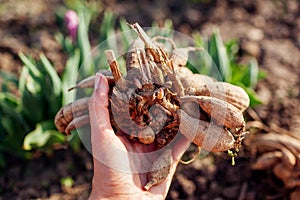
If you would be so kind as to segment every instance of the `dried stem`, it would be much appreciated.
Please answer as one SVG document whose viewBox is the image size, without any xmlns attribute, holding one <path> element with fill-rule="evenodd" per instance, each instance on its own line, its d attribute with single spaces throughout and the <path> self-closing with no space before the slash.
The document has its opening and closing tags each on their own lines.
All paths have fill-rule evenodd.
<svg viewBox="0 0 300 200">
<path fill-rule="evenodd" d="M 114 50 L 106 50 L 105 53 L 106 57 L 108 62 L 113 75 L 114 79 L 116 83 L 122 78 L 122 75 L 120 71 L 120 68 L 117 62 L 116 61 L 115 55 L 113 51 Z"/>
</svg>

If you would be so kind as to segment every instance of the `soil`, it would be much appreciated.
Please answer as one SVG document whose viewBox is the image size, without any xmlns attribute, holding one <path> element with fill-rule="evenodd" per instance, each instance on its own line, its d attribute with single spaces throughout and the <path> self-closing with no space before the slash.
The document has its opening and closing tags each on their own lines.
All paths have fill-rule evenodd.
<svg viewBox="0 0 300 200">
<path fill-rule="evenodd" d="M 204 37 L 209 36 L 215 27 L 219 27 L 223 40 L 237 39 L 241 47 L 239 51 L 239 62 L 246 63 L 253 57 L 257 59 L 260 67 L 267 72 L 267 77 L 258 83 L 256 90 L 264 104 L 254 108 L 261 120 L 270 127 L 280 127 L 299 138 L 300 132 L 300 4 L 297 0 L 246 0 L 242 1 L 234 0 L 219 0 L 161 1 L 157 0 L 151 1 L 102 1 L 102 9 L 111 11 L 130 22 L 138 22 L 143 26 L 151 26 L 151 22 L 155 20 L 160 24 L 165 18 L 173 21 L 175 30 L 188 34 L 197 29 Z M 282 182 L 269 171 L 257 171 L 251 170 L 251 164 L 255 161 L 256 157 L 251 146 L 251 133 L 247 138 L 237 158 L 235 166 L 231 166 L 231 162 L 226 154 L 211 154 L 188 165 L 179 164 L 170 189 L 167 199 L 254 199 L 288 199 L 291 190 L 285 189 Z M 51 155 L 42 155 L 32 160 L 24 161 L 12 157 L 5 172 L 0 178 L 0 199 L 87 199 L 90 190 L 93 168 L 91 156 L 83 147 L 81 153 L 75 153 L 70 150 L 57 150 Z M 18 57 L 18 52 L 35 55 L 43 51 L 59 72 L 65 64 L 66 57 L 53 35 L 62 28 L 56 23 L 55 11 L 63 4 L 62 0 L 45 1 L 41 0 L 30 1 L 8 0 L 2 0 L 0 7 L 0 71 L 10 72 L 19 75 L 22 65 Z M 61 179 L 66 177 L 73 177 L 74 183 L 72 187 L 62 186 Z"/>
</svg>

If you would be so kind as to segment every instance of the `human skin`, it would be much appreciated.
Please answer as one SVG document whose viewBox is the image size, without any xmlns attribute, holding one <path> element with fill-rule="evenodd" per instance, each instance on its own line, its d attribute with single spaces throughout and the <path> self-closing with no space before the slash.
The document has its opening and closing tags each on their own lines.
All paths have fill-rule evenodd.
<svg viewBox="0 0 300 200">
<path fill-rule="evenodd" d="M 161 183 L 152 187 L 147 192 L 143 187 L 147 182 L 147 172 L 137 173 L 136 170 L 139 166 L 145 165 L 145 154 L 153 148 L 151 145 L 146 145 L 130 141 L 123 135 L 119 134 L 115 134 L 110 123 L 108 107 L 108 97 L 109 87 L 105 76 L 96 73 L 94 92 L 89 103 L 89 109 L 91 129 L 91 140 L 93 156 L 94 170 L 94 174 L 92 184 L 92 189 L 89 200 L 110 199 L 165 199 L 168 191 L 179 160 L 191 143 L 184 136 L 179 136 L 172 147 L 172 154 L 173 160 L 170 167 L 170 172 L 165 180 Z M 121 170 L 113 166 L 128 166 L 127 170 Z M 138 155 L 132 162 L 131 153 Z"/>
</svg>

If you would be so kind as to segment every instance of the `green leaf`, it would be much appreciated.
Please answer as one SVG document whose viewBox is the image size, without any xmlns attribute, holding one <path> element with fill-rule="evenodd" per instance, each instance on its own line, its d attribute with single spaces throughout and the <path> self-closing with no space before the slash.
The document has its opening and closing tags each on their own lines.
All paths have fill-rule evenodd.
<svg viewBox="0 0 300 200">
<path fill-rule="evenodd" d="M 51 79 L 54 95 L 59 96 L 61 93 L 61 81 L 57 73 L 54 68 L 50 62 L 45 56 L 44 54 L 40 54 L 40 58 L 44 67 L 46 70 Z"/>
<path fill-rule="evenodd" d="M 1 71 L 0 72 L 0 78 L 2 78 L 2 82 L 0 91 L 5 91 L 3 92 L 10 91 L 10 86 L 15 85 L 13 86 L 17 86 L 18 84 L 18 79 L 14 74 L 8 73 Z"/>
<path fill-rule="evenodd" d="M 19 53 L 19 56 L 22 61 L 27 68 L 28 66 L 28 69 L 32 72 L 35 77 L 42 77 L 42 75 L 39 70 L 36 66 L 35 63 L 34 63 L 27 57 L 22 53 Z"/>
<path fill-rule="evenodd" d="M 47 112 L 49 117 L 54 117 L 59 108 L 61 107 L 62 103 L 62 83 L 60 78 L 54 68 L 50 62 L 45 56 L 44 54 L 40 54 L 41 64 L 45 71 L 45 77 L 41 85 L 43 89 L 43 98 L 44 98 L 46 102 L 48 107 Z"/>
<path fill-rule="evenodd" d="M 248 87 L 249 83 L 249 79 L 245 78 L 246 76 L 247 78 L 248 72 L 249 70 L 247 66 L 245 66 L 234 63 L 235 64 L 231 64 L 232 74 L 231 82 L 229 83 L 236 84 L 242 83 L 244 85 Z"/>
<path fill-rule="evenodd" d="M 32 124 L 34 124 L 42 120 L 46 111 L 46 109 L 42 109 L 46 107 L 45 102 L 41 94 L 34 94 L 30 93 L 26 88 L 22 96 L 22 105 L 21 103 L 22 108 L 21 108 L 24 115 L 29 119 Z"/>
<path fill-rule="evenodd" d="M 15 123 L 14 123 L 12 118 L 10 118 L 6 115 L 2 115 L 4 116 L 1 116 L 1 124 L 6 133 L 7 134 L 3 136 L 9 135 L 13 135 L 15 132 Z M 3 138 L 5 138 L 4 136 Z"/>
<path fill-rule="evenodd" d="M 33 96 L 35 95 L 39 96 L 43 87 L 45 77 L 45 73 L 44 68 L 42 68 L 38 62 L 36 62 L 29 57 L 24 56 L 26 55 L 20 54 L 20 58 L 21 58 L 24 64 L 24 66 L 22 69 L 21 75 L 19 83 L 19 89 L 21 94 L 21 96 L 24 91 L 24 90 L 28 90 Z"/>
<path fill-rule="evenodd" d="M 235 64 L 237 56 L 238 50 L 239 50 L 239 46 L 237 40 L 229 40 L 231 41 L 227 41 L 225 44 L 226 51 L 228 56 L 229 60 L 230 63 Z"/>
<path fill-rule="evenodd" d="M 192 32 L 192 37 L 195 42 L 196 47 L 201 47 L 205 46 L 205 44 L 204 46 L 205 42 L 202 37 L 200 33 L 198 32 L 194 32 L 193 34 Z"/>
<path fill-rule="evenodd" d="M 266 73 L 264 71 L 260 70 L 257 62 L 255 59 L 251 60 L 247 66 L 242 65 L 237 63 L 236 59 L 239 48 L 237 40 L 232 40 L 228 42 L 224 45 L 220 35 L 220 31 L 215 31 L 211 37 L 208 41 L 202 39 L 200 33 L 194 33 L 193 36 L 194 40 L 206 49 L 208 54 L 212 59 L 207 59 L 209 58 L 205 54 L 196 61 L 200 67 L 195 70 L 194 66 L 190 66 L 189 62 L 187 66 L 194 72 L 199 73 L 199 72 L 213 77 L 220 81 L 221 80 L 236 85 L 240 86 L 245 89 L 250 99 L 250 107 L 257 105 L 262 104 L 262 102 L 257 95 L 254 90 L 256 86 L 258 81 L 266 77 Z M 216 64 L 217 68 L 212 64 Z M 210 62 L 213 61 L 214 63 Z"/>
<path fill-rule="evenodd" d="M 89 40 L 88 33 L 89 25 L 92 15 L 91 17 L 91 13 L 87 12 L 86 13 L 84 9 L 80 9 L 80 11 L 78 11 L 79 24 L 78 29 L 78 45 L 81 51 L 81 59 L 82 67 L 84 68 L 83 73 L 84 71 L 84 76 L 87 76 L 95 73 L 94 68 L 93 62 L 92 62 L 90 54 L 91 52 L 91 46 Z"/>
<path fill-rule="evenodd" d="M 134 40 L 135 39 L 133 35 L 133 32 L 129 27 L 126 20 L 123 18 L 121 18 L 120 21 L 119 21 L 122 34 L 122 42 L 124 49 L 128 49 L 130 45 Z"/>
<path fill-rule="evenodd" d="M 20 103 L 20 101 L 14 94 L 7 92 L 4 92 L 0 93 L 0 104 L 3 103 L 7 104 L 5 105 L 9 104 L 9 105 L 14 107 L 17 108 Z M 5 111 L 6 107 L 2 106 L 0 110 L 4 109 Z"/>
<path fill-rule="evenodd" d="M 267 72 L 261 69 L 259 69 L 258 76 L 258 80 L 262 80 L 266 78 L 267 76 Z"/>
<path fill-rule="evenodd" d="M 174 36 L 172 35 L 174 28 L 173 29 L 173 24 L 172 20 L 168 19 L 166 19 L 163 23 L 163 24 L 160 29 L 153 29 L 148 33 L 151 37 L 152 34 L 152 36 L 160 34 L 159 35 L 161 36 L 171 38 Z M 154 21 L 151 26 L 154 27 L 160 27 L 160 26 L 157 21 Z"/>
<path fill-rule="evenodd" d="M 248 65 L 249 67 L 250 84 L 249 86 L 252 88 L 255 88 L 257 84 L 258 80 L 259 69 L 257 61 L 254 59 L 252 59 L 249 63 Z"/>
<path fill-rule="evenodd" d="M 56 35 L 55 33 L 55 38 L 56 40 L 68 54 L 71 54 L 74 50 L 75 47 L 74 46 L 70 37 L 65 37 L 61 34 L 63 33 L 57 33 Z"/>
<path fill-rule="evenodd" d="M 2 114 L 1 119 L 2 126 L 6 131 L 7 133 L 15 135 L 19 131 L 27 131 L 29 130 L 29 126 L 25 120 L 24 117 L 20 111 L 20 101 L 17 97 L 10 93 L 4 92 L 0 94 L 0 113 Z"/>
<path fill-rule="evenodd" d="M 248 95 L 249 95 L 250 101 L 250 107 L 254 107 L 254 106 L 263 104 L 263 103 L 257 95 L 255 91 L 251 88 L 247 88 L 245 89 Z"/>
<path fill-rule="evenodd" d="M 106 11 L 104 14 L 104 15 L 100 29 L 100 40 L 101 42 L 106 41 L 108 46 L 107 48 L 110 49 L 117 51 L 117 46 L 118 48 L 117 42 L 115 37 L 110 37 L 114 35 L 115 35 L 115 31 L 114 27 L 116 23 L 116 18 L 112 12 Z"/>
<path fill-rule="evenodd" d="M 215 71 L 215 69 L 211 72 L 214 77 L 219 80 L 221 79 L 226 82 L 230 82 L 231 80 L 231 70 L 228 56 L 226 50 L 226 49 L 222 40 L 219 30 L 216 30 L 212 35 L 209 41 L 208 45 L 208 49 L 209 53 L 211 56 L 219 71 Z M 219 73 L 222 76 L 220 77 L 219 78 Z"/>
<path fill-rule="evenodd" d="M 255 90 L 251 88 L 246 86 L 241 83 L 239 83 L 235 84 L 241 87 L 245 90 L 248 95 L 250 99 L 250 107 L 254 107 L 254 106 L 263 104 L 263 103 L 259 98 L 255 91 L 253 91 Z"/>
<path fill-rule="evenodd" d="M 258 81 L 259 73 L 259 68 L 256 60 L 252 59 L 248 64 L 247 66 L 238 66 L 238 68 L 234 68 L 233 73 L 233 83 L 238 82 L 242 82 L 246 87 L 253 88 L 253 90 L 256 86 Z"/>
<path fill-rule="evenodd" d="M 55 144 L 59 143 L 63 143 L 65 140 L 64 135 L 55 130 L 55 127 L 52 120 L 48 121 L 44 121 L 36 125 L 36 129 L 28 134 L 26 136 L 24 140 L 23 146 L 24 150 L 31 150 L 36 148 L 40 148 L 52 146 Z"/>
<path fill-rule="evenodd" d="M 174 29 L 172 20 L 170 19 L 166 19 L 164 22 L 164 23 L 163 27 L 170 30 L 172 33 L 173 28 Z M 169 34 L 170 33 L 166 34 L 169 35 Z"/>
<path fill-rule="evenodd" d="M 26 78 L 29 74 L 29 72 L 28 68 L 24 67 L 23 66 L 19 80 L 19 83 L 18 88 L 21 96 L 23 96 L 23 95 L 25 89 L 26 83 Z"/>
<path fill-rule="evenodd" d="M 0 76 L 6 83 L 6 81 L 15 83 L 16 84 L 18 83 L 18 79 L 16 75 L 14 74 L 9 73 L 2 71 L 0 71 Z"/>
<path fill-rule="evenodd" d="M 76 85 L 76 83 L 78 71 L 80 60 L 80 53 L 79 49 L 76 49 L 72 55 L 71 54 L 68 60 L 67 59 L 66 67 L 63 73 L 62 78 L 62 87 L 63 85 L 62 93 L 63 97 L 62 98 L 62 105 L 64 105 L 73 101 L 74 101 L 75 95 L 75 91 L 68 91 L 68 89 L 72 86 Z"/>
<path fill-rule="evenodd" d="M 28 91 L 34 95 L 36 94 L 40 94 L 42 89 L 41 84 L 40 86 L 40 82 L 39 82 L 31 76 L 28 76 L 26 80 L 26 88 Z"/>
<path fill-rule="evenodd" d="M 87 14 L 92 15 L 94 15 L 100 13 L 102 10 L 101 1 L 91 1 L 73 0 L 64 0 L 64 2 L 67 8 L 70 9 L 77 11 L 84 10 Z"/>
<path fill-rule="evenodd" d="M 114 32 L 114 27 L 116 22 L 116 18 L 112 12 L 108 11 L 107 10 L 104 14 L 100 29 L 100 40 L 101 42 L 107 39 L 111 36 L 110 33 Z"/>
<path fill-rule="evenodd" d="M 206 49 L 203 51 L 201 51 L 195 55 L 198 55 L 192 61 L 189 57 L 189 60 L 187 64 L 187 67 L 193 71 L 194 73 L 198 73 L 202 74 L 211 75 L 212 68 L 214 65 L 213 66 L 213 61 L 208 53 L 207 48 L 208 50 L 208 42 L 202 38 L 199 32 L 194 32 L 192 36 L 195 41 L 195 47 L 200 47 Z M 194 65 L 191 64 L 193 63 Z"/>
<path fill-rule="evenodd" d="M 14 154 L 14 155 L 23 157 L 24 156 L 24 152 L 22 148 L 23 141 L 26 133 L 27 132 L 26 127 L 23 126 L 22 122 L 21 122 L 14 116 L 9 116 L 5 114 L 1 116 L 1 123 L 3 126 L 5 131 L 4 135 L 5 136 L 1 138 L 0 143 L 0 152 L 8 152 Z"/>
<path fill-rule="evenodd" d="M 21 97 L 21 101 L 20 106 L 21 111 L 29 120 L 32 124 L 34 124 L 43 119 L 45 109 L 40 109 L 47 105 L 45 105 L 45 100 L 43 99 L 42 90 L 40 83 L 36 79 L 38 78 L 31 76 L 33 74 L 30 74 L 30 70 L 25 66 L 22 70 L 20 79 L 19 84 L 19 89 Z"/>
<path fill-rule="evenodd" d="M 40 84 L 32 79 L 29 72 L 30 71 L 25 65 L 22 70 L 19 82 L 19 89 L 21 97 L 21 101 L 20 105 L 21 113 L 25 115 L 24 116 L 28 118 L 31 123 L 34 124 L 38 121 L 42 119 L 43 115 L 43 109 L 37 109 L 37 105 L 42 106 L 44 105 L 40 103 L 42 98 Z"/>
</svg>

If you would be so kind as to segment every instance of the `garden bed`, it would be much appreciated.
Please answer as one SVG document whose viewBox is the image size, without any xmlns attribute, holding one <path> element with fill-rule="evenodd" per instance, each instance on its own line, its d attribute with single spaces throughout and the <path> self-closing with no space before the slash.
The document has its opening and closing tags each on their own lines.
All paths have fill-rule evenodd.
<svg viewBox="0 0 300 200">
<path fill-rule="evenodd" d="M 172 19 L 175 30 L 188 34 L 193 30 L 199 30 L 204 37 L 208 37 L 215 27 L 219 27 L 223 40 L 237 39 L 241 47 L 239 51 L 239 62 L 246 63 L 253 57 L 257 58 L 259 66 L 267 73 L 266 78 L 258 83 L 256 90 L 264 104 L 254 108 L 262 122 L 269 127 L 277 130 L 281 128 L 285 130 L 282 134 L 289 133 L 299 138 L 300 132 L 300 36 L 300 4 L 295 0 L 281 1 L 268 0 L 264 1 L 255 0 L 237 1 L 210 0 L 199 3 L 191 3 L 196 1 L 168 1 L 164 2 L 158 1 L 137 4 L 133 1 L 128 1 L 124 3 L 116 1 L 107 1 L 102 3 L 103 10 L 111 9 L 115 14 L 126 19 L 130 22 L 139 22 L 141 26 L 151 26 L 151 21 L 157 21 L 159 25 L 164 19 Z M 251 170 L 251 164 L 258 158 L 251 145 L 251 133 L 246 139 L 239 155 L 236 159 L 236 165 L 231 167 L 231 162 L 226 154 L 213 154 L 198 160 L 189 165 L 179 165 L 173 180 L 167 199 L 287 199 L 292 189 L 285 189 L 282 182 L 269 171 L 257 171 Z M 4 173 L 0 178 L 0 199 L 86 199 L 90 191 L 93 168 L 91 155 L 83 148 L 81 152 L 77 153 L 67 149 L 55 150 L 53 154 L 49 155 L 44 154 L 36 155 L 34 159 L 25 161 L 11 156 Z M 0 13 L 0 70 L 20 75 L 22 64 L 18 57 L 18 52 L 35 55 L 42 51 L 54 65 L 57 71 L 61 72 L 66 61 L 66 56 L 52 35 L 59 30 L 54 13 L 64 3 L 58 0 L 52 1 L 50 5 L 48 1 L 22 1 L 8 0 L 2 3 Z M 75 182 L 68 188 L 62 180 L 69 177 Z"/>
</svg>

